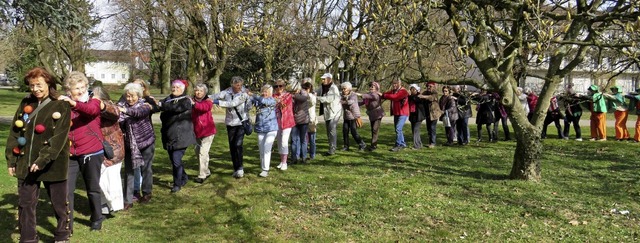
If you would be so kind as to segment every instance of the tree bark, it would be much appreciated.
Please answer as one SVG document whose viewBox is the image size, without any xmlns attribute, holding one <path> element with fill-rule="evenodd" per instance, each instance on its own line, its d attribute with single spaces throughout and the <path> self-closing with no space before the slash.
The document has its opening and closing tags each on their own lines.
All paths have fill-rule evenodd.
<svg viewBox="0 0 640 243">
<path fill-rule="evenodd" d="M 521 138 L 517 139 L 516 148 L 513 161 L 512 169 L 510 175 L 510 179 L 517 179 L 533 181 L 540 181 L 541 177 L 541 173 L 540 162 L 543 149 L 539 133 L 523 133 Z"/>
</svg>

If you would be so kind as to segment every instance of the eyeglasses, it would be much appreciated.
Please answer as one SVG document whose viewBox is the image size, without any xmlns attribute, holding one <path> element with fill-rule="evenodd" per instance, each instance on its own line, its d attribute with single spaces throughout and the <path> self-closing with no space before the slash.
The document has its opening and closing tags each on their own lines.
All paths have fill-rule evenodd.
<svg viewBox="0 0 640 243">
<path fill-rule="evenodd" d="M 274 85 L 275 88 L 279 88 L 284 87 L 284 85 Z"/>
</svg>

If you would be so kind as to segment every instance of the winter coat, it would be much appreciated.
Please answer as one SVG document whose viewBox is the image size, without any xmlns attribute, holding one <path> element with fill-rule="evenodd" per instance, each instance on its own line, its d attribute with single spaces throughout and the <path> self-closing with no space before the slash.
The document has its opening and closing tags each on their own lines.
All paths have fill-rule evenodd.
<svg viewBox="0 0 640 243">
<path fill-rule="evenodd" d="M 316 108 L 317 98 L 315 94 L 311 93 L 309 93 L 309 97 L 308 104 L 309 104 L 308 108 L 308 112 L 310 120 L 309 124 L 317 125 L 318 121 L 316 113 Z"/>
<path fill-rule="evenodd" d="M 246 92 L 247 90 L 243 88 L 242 92 L 234 93 L 231 87 L 225 90 L 215 95 L 214 94 L 214 99 L 219 101 L 219 106 L 226 108 L 225 117 L 225 124 L 228 126 L 241 126 L 243 121 L 249 119 L 249 115 L 248 110 L 252 107 L 247 104 L 250 97 Z M 241 118 L 236 114 L 240 114 Z"/>
<path fill-rule="evenodd" d="M 160 117 L 162 123 L 161 130 L 163 148 L 167 151 L 184 149 L 191 145 L 196 143 L 195 135 L 193 130 L 193 124 L 191 120 L 192 104 L 190 99 L 184 94 L 181 95 L 176 97 L 176 96 L 171 95 L 160 101 L 160 110 L 162 111 Z"/>
<path fill-rule="evenodd" d="M 25 106 L 30 106 L 35 110 L 39 104 L 35 97 L 30 96 L 22 100 L 12 120 L 5 148 L 5 155 L 7 163 L 7 167 L 15 167 L 16 178 L 31 181 L 59 181 L 66 180 L 67 176 L 69 161 L 69 133 L 71 122 L 71 113 L 69 105 L 67 102 L 54 99 L 50 101 L 33 116 L 28 123 L 23 120 L 23 110 Z M 38 165 L 39 169 L 37 172 L 28 172 L 32 164 Z M 35 131 L 35 127 L 39 125 L 43 125 L 44 131 L 39 133 Z M 24 138 L 26 142 L 23 146 L 19 144 L 19 138 Z M 15 122 L 19 120 L 23 121 L 23 126 L 18 127 Z M 53 115 L 61 115 L 57 120 Z"/>
<path fill-rule="evenodd" d="M 391 114 L 394 116 L 409 116 L 409 109 L 408 100 L 409 92 L 405 88 L 401 87 L 400 89 L 396 90 L 389 91 L 383 94 L 382 99 L 386 99 L 391 101 Z"/>
<path fill-rule="evenodd" d="M 302 90 L 298 93 L 293 95 L 293 106 L 294 120 L 296 124 L 308 124 L 310 121 L 309 109 L 310 105 L 309 99 L 309 95 L 306 91 Z"/>
<path fill-rule="evenodd" d="M 256 116 L 256 120 L 254 126 L 254 130 L 258 133 L 266 133 L 278 130 L 278 124 L 276 116 L 276 100 L 272 97 L 265 97 L 254 95 L 251 99 L 252 103 L 257 109 Z"/>
<path fill-rule="evenodd" d="M 508 115 L 505 108 L 504 107 L 500 102 L 501 98 L 499 94 L 497 93 L 492 93 L 492 95 L 494 99 L 494 105 L 496 106 L 494 109 L 495 114 L 494 115 L 497 119 L 506 118 Z"/>
<path fill-rule="evenodd" d="M 372 92 L 365 94 L 362 95 L 362 101 L 358 103 L 360 104 L 358 105 L 364 105 L 366 109 L 366 112 L 369 117 L 369 121 L 374 121 L 383 118 L 385 114 L 384 110 L 381 105 L 381 96 L 377 93 L 370 93 Z"/>
<path fill-rule="evenodd" d="M 610 102 L 610 107 L 612 110 L 621 111 L 627 111 L 628 109 L 625 98 L 622 94 L 623 93 L 609 94 L 605 94 L 607 93 L 603 94 Z"/>
<path fill-rule="evenodd" d="M 495 106 L 494 103 L 495 101 L 491 95 L 485 94 L 486 95 L 481 95 L 471 98 L 479 103 L 477 107 L 478 110 L 476 120 L 476 124 L 491 124 L 495 122 L 494 111 Z"/>
<path fill-rule="evenodd" d="M 125 145 L 125 151 L 129 151 L 129 156 L 125 157 L 125 160 L 131 160 L 132 168 L 137 168 L 144 165 L 144 160 L 140 151 L 150 146 L 154 146 L 155 142 L 155 135 L 150 116 L 152 109 L 146 104 L 144 99 L 139 99 L 135 104 L 131 105 L 127 103 L 119 103 L 119 106 L 124 107 L 125 111 L 120 114 L 119 121 L 123 130 Z"/>
<path fill-rule="evenodd" d="M 534 112 L 537 105 L 538 98 L 539 97 L 532 93 L 529 93 L 527 96 L 527 101 L 529 106 L 530 112 Z"/>
<path fill-rule="evenodd" d="M 276 100 L 279 99 L 281 100 L 276 104 L 276 116 L 278 121 L 279 129 L 283 129 L 282 130 L 294 127 L 296 124 L 293 113 L 293 97 L 289 92 L 285 92 L 281 94 L 273 94 L 273 96 Z"/>
<path fill-rule="evenodd" d="M 599 93 L 594 93 L 592 96 L 591 107 L 591 111 L 593 112 L 602 113 L 606 113 L 607 111 L 606 101 L 601 92 L 597 92 Z"/>
<path fill-rule="evenodd" d="M 443 112 L 443 116 L 448 113 L 449 118 L 452 124 L 453 123 L 459 118 L 458 114 L 458 110 L 456 105 L 456 101 L 454 100 L 452 96 L 444 96 L 444 95 L 440 98 L 439 103 L 439 107 Z"/>
<path fill-rule="evenodd" d="M 71 156 L 78 156 L 91 154 L 99 152 L 103 150 L 102 142 L 104 139 L 100 129 L 101 120 L 100 117 L 101 112 L 100 105 L 100 100 L 91 98 L 86 102 L 76 102 L 76 106 L 71 108 L 72 125 L 69 132 L 69 138 L 71 142 L 70 152 Z"/>
<path fill-rule="evenodd" d="M 343 116 L 345 121 L 354 120 L 361 117 L 360 109 L 358 105 L 358 101 L 357 96 L 354 92 L 351 92 L 350 94 L 346 96 L 342 95 L 341 100 L 342 108 L 344 112 L 344 116 Z"/>
<path fill-rule="evenodd" d="M 321 103 L 321 116 L 323 113 L 325 121 L 331 120 L 338 116 L 342 116 L 342 106 L 340 102 L 340 92 L 335 84 L 331 84 L 329 90 L 326 94 L 322 94 L 322 84 L 316 93 L 318 94 L 317 99 L 318 102 Z"/>
<path fill-rule="evenodd" d="M 116 105 L 112 101 L 108 100 L 103 102 L 106 108 L 101 111 L 101 120 L 100 129 L 103 136 L 105 140 L 110 144 L 112 148 L 114 153 L 114 158 L 110 159 L 105 158 L 103 164 L 106 166 L 110 166 L 114 164 L 120 163 L 124 160 L 125 154 L 124 139 L 122 130 L 118 121 L 120 113 Z"/>
<path fill-rule="evenodd" d="M 436 92 L 425 91 L 421 94 L 427 98 L 422 98 L 424 102 L 425 112 L 425 114 L 429 114 L 427 118 L 431 121 L 437 121 L 444 113 L 440 108 L 440 106 L 438 102 L 438 97 Z"/>
<path fill-rule="evenodd" d="M 409 120 L 411 123 L 415 123 L 424 121 L 426 117 L 425 112 L 426 112 L 425 105 L 424 107 L 425 102 L 416 94 L 416 95 L 410 95 L 408 99 L 409 101 L 409 109 L 410 111 Z"/>
<path fill-rule="evenodd" d="M 213 101 L 209 97 L 205 96 L 202 100 L 198 100 L 194 98 L 195 103 L 194 104 L 191 116 L 192 121 L 196 138 L 202 138 L 210 136 L 216 134 L 217 132 L 214 120 L 211 111 L 213 107 Z"/>
<path fill-rule="evenodd" d="M 457 98 L 456 101 L 456 105 L 458 109 L 458 117 L 461 118 L 468 118 L 472 117 L 472 111 L 470 103 L 470 99 L 465 95 L 458 93 L 454 93 L 453 96 Z M 525 97 L 525 104 L 526 102 L 526 95 Z"/>
<path fill-rule="evenodd" d="M 126 103 L 122 104 L 120 102 L 119 106 L 126 108 L 125 112 L 120 113 L 120 118 L 119 120 L 125 136 L 125 144 L 136 143 L 140 149 L 144 149 L 155 144 L 155 135 L 150 116 L 152 110 L 143 99 L 141 99 L 132 106 Z M 133 132 L 131 137 L 127 135 L 129 131 Z"/>
</svg>

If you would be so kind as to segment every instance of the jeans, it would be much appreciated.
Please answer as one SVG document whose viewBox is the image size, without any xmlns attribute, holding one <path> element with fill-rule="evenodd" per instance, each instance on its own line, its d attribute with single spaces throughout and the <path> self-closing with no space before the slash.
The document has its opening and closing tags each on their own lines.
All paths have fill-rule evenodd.
<svg viewBox="0 0 640 243">
<path fill-rule="evenodd" d="M 153 178 L 152 164 L 155 151 L 155 147 L 153 144 L 145 148 L 140 150 L 144 161 L 143 165 L 135 169 L 132 168 L 133 166 L 131 159 L 131 153 L 127 148 L 125 151 L 125 158 L 124 163 L 125 169 L 125 175 L 124 202 L 127 204 L 133 204 L 133 193 L 139 189 L 135 187 L 134 183 L 139 177 L 135 175 L 135 170 L 138 170 L 142 176 L 141 187 L 142 185 L 142 191 L 144 195 L 148 195 L 152 194 Z"/>
<path fill-rule="evenodd" d="M 233 166 L 234 172 L 239 170 L 243 170 L 243 149 L 244 129 L 242 125 L 237 126 L 227 126 L 228 139 L 229 145 Z"/>
<path fill-rule="evenodd" d="M 457 138 L 458 144 L 465 144 L 469 143 L 469 134 L 468 121 L 468 117 L 463 118 L 459 116 L 459 118 L 456 122 Z"/>
<path fill-rule="evenodd" d="M 308 153 L 310 158 L 313 159 L 315 158 L 316 152 L 316 143 L 317 133 L 315 132 L 309 132 L 307 133 L 308 147 Z"/>
<path fill-rule="evenodd" d="M 403 132 L 403 128 L 405 123 L 408 118 L 408 116 L 395 115 L 394 118 L 394 123 L 396 135 L 396 139 L 395 146 L 398 147 L 406 147 L 406 144 L 404 138 Z"/>
<path fill-rule="evenodd" d="M 296 160 L 302 159 L 306 159 L 307 151 L 307 143 L 306 136 L 308 128 L 308 124 L 298 124 L 292 128 L 291 135 L 292 144 L 291 146 L 293 153 L 293 158 Z"/>
<path fill-rule="evenodd" d="M 428 134 L 429 140 L 428 138 L 429 145 L 436 145 L 436 128 L 438 120 L 431 120 L 427 119 L 426 122 L 426 126 L 428 133 Z"/>
<path fill-rule="evenodd" d="M 171 150 L 168 151 L 170 160 L 172 164 L 173 186 L 176 187 L 180 187 L 184 186 L 187 182 L 188 181 L 188 177 L 184 169 L 184 167 L 182 159 L 186 151 L 186 147 L 185 149 Z"/>
</svg>

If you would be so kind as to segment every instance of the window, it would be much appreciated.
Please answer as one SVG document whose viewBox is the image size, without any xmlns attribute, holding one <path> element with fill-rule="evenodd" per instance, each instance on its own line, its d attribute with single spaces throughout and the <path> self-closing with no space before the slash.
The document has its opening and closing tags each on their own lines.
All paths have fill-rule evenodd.
<svg viewBox="0 0 640 243">
<path fill-rule="evenodd" d="M 121 76 L 122 79 L 125 79 L 126 78 L 126 74 L 123 73 Z"/>
<path fill-rule="evenodd" d="M 105 74 L 101 74 L 101 79 L 104 79 L 105 78 Z"/>
<path fill-rule="evenodd" d="M 116 75 L 117 74 L 111 74 L 111 79 L 115 79 Z"/>
</svg>

